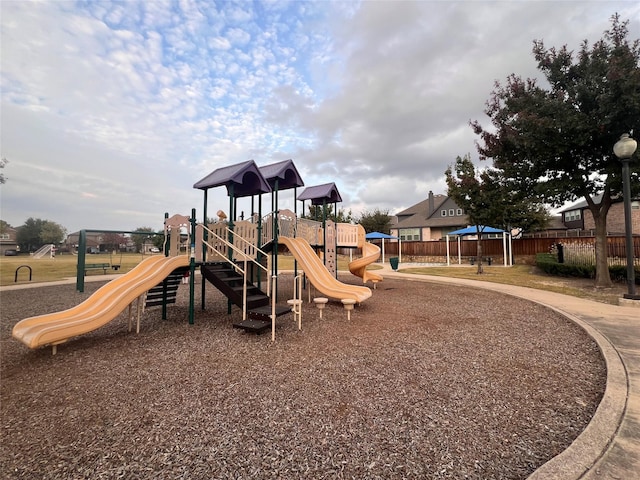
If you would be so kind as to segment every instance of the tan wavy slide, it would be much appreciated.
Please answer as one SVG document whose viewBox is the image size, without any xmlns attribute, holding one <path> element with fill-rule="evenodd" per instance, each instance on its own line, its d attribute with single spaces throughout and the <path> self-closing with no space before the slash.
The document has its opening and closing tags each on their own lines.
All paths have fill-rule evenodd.
<svg viewBox="0 0 640 480">
<path fill-rule="evenodd" d="M 315 288 L 324 295 L 328 297 L 341 300 L 346 299 L 352 299 L 359 303 L 371 297 L 372 293 L 368 287 L 350 285 L 342 283 L 332 276 L 306 240 L 301 238 L 279 237 L 278 241 L 289 249 L 295 258 L 300 264 L 306 276 Z"/>
<path fill-rule="evenodd" d="M 367 266 L 377 261 L 380 256 L 380 248 L 372 243 L 366 241 L 366 231 L 362 225 L 358 225 L 358 247 L 362 249 L 362 257 L 355 260 L 349 263 L 349 269 L 351 273 L 363 279 L 363 283 L 365 284 L 370 281 L 374 284 L 383 280 L 383 276 L 377 273 L 367 270 Z"/>
<path fill-rule="evenodd" d="M 64 342 L 73 337 L 93 331 L 114 319 L 141 295 L 162 281 L 178 267 L 188 266 L 190 259 L 185 255 L 169 257 L 159 255 L 150 257 L 144 260 L 129 272 L 109 282 L 97 290 L 85 301 L 70 309 L 54 313 L 27 318 L 17 323 L 14 327 L 12 333 L 13 337 L 21 341 L 30 348 L 36 348 L 47 345 L 56 345 Z"/>
</svg>

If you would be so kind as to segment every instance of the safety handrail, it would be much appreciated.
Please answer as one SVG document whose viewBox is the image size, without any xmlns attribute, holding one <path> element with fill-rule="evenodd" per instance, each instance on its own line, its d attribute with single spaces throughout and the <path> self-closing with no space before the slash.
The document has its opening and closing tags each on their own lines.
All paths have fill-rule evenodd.
<svg viewBox="0 0 640 480">
<path fill-rule="evenodd" d="M 254 249 L 266 256 L 267 262 L 266 267 L 248 255 L 242 250 L 237 247 L 231 242 L 217 234 L 204 225 L 200 225 L 211 237 L 217 240 L 230 249 L 241 258 L 244 264 L 244 269 L 240 268 L 233 260 L 228 258 L 213 245 L 203 239 L 202 241 L 205 245 L 216 253 L 226 262 L 232 266 L 235 271 L 243 275 L 243 320 L 245 319 L 246 311 L 246 283 L 247 270 L 246 266 L 248 261 L 252 262 L 267 273 L 271 270 L 271 258 L 267 254 L 257 247 Z M 271 296 L 271 292 L 270 284 L 271 280 L 268 274 L 266 275 L 267 283 L 267 295 Z M 234 234 L 234 240 L 238 239 L 248 243 L 245 239 L 238 235 Z M 225 231 L 229 233 L 234 233 L 226 226 Z"/>
</svg>

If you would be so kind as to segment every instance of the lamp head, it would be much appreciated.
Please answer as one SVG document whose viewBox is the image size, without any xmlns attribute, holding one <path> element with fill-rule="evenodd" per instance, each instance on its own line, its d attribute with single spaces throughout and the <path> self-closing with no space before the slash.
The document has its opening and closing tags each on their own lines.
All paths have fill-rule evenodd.
<svg viewBox="0 0 640 480">
<path fill-rule="evenodd" d="M 614 154 L 620 159 L 629 159 L 635 153 L 637 146 L 637 142 L 627 133 L 623 133 L 620 138 L 615 144 L 613 148 Z"/>
</svg>

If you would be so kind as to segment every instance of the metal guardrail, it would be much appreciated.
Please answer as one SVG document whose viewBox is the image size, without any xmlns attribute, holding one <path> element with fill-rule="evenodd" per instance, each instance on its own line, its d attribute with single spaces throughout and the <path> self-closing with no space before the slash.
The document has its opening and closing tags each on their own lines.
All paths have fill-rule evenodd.
<svg viewBox="0 0 640 480">
<path fill-rule="evenodd" d="M 198 224 L 196 228 L 201 229 L 209 235 L 206 241 L 203 235 L 198 235 L 202 242 L 207 248 L 212 257 L 229 264 L 235 271 L 243 276 L 243 314 L 242 319 L 246 321 L 247 307 L 247 263 L 253 263 L 259 268 L 265 271 L 267 282 L 267 296 L 271 296 L 271 278 L 268 273 L 271 269 L 271 257 L 248 240 L 242 237 L 236 232 L 231 230 L 225 225 L 219 224 L 222 228 L 216 229 L 220 232 L 224 233 L 226 238 L 222 237 L 212 230 L 202 224 Z M 258 252 L 265 256 L 267 260 L 267 265 L 265 266 L 260 263 L 253 257 L 246 253 L 246 248 L 241 248 L 234 244 L 237 242 L 249 248 L 251 252 Z M 236 262 L 237 260 L 241 261 L 243 265 L 242 269 Z M 273 305 L 275 305 L 276 298 L 272 296 L 271 300 Z M 233 253 L 229 259 L 229 249 Z M 233 243 L 228 240 L 229 236 L 233 239 Z M 213 241 L 213 243 L 208 242 L 210 237 Z M 220 246 L 224 246 L 224 249 L 220 250 Z"/>
</svg>

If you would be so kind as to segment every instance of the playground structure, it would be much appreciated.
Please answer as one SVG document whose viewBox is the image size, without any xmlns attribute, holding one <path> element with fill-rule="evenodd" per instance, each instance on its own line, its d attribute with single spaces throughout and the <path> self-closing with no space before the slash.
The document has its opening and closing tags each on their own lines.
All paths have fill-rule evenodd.
<svg viewBox="0 0 640 480">
<path fill-rule="evenodd" d="M 14 326 L 13 336 L 32 349 L 51 344 L 55 355 L 57 345 L 101 327 L 129 308 L 129 327 L 131 331 L 133 302 L 137 302 L 137 331 L 139 331 L 140 316 L 145 306 L 162 305 L 162 318 L 166 318 L 166 305 L 175 301 L 175 292 L 185 273 L 189 271 L 189 323 L 194 324 L 194 271 L 199 266 L 203 278 L 220 290 L 228 298 L 228 314 L 234 305 L 242 309 L 242 320 L 232 326 L 259 333 L 271 327 L 273 342 L 277 316 L 293 313 L 301 329 L 303 279 L 325 297 L 342 302 L 349 318 L 353 307 L 371 297 L 372 293 L 368 287 L 346 284 L 337 280 L 337 248 L 362 249 L 363 255 L 349 264 L 350 272 L 375 286 L 383 277 L 367 270 L 367 265 L 377 261 L 380 251 L 378 247 L 365 241 L 364 227 L 357 225 L 332 222 L 326 218 L 327 204 L 342 201 L 334 183 L 307 188 L 297 199 L 303 203 L 307 200 L 322 208 L 322 220 L 300 219 L 294 211 L 278 209 L 278 191 L 304 186 L 291 160 L 260 168 L 252 160 L 216 170 L 193 186 L 204 191 L 204 218 L 207 218 L 207 190 L 224 185 L 229 195 L 229 216 L 218 209 L 219 222 L 207 225 L 196 222 L 195 208 L 190 217 L 165 214 L 164 231 L 164 256 L 154 256 L 143 261 L 131 271 L 104 285 L 86 300 L 72 309 L 22 320 Z M 277 259 L 280 247 L 288 248 L 295 260 L 294 275 L 296 282 L 294 298 L 279 306 L 277 290 Z M 237 218 L 237 198 L 251 196 L 252 216 L 247 220 Z M 83 292 L 86 267 L 83 253 L 86 249 L 80 248 L 78 257 L 77 289 Z M 271 211 L 262 216 L 262 196 L 271 193 Z M 201 298 L 204 311 L 207 282 L 203 281 Z"/>
</svg>

